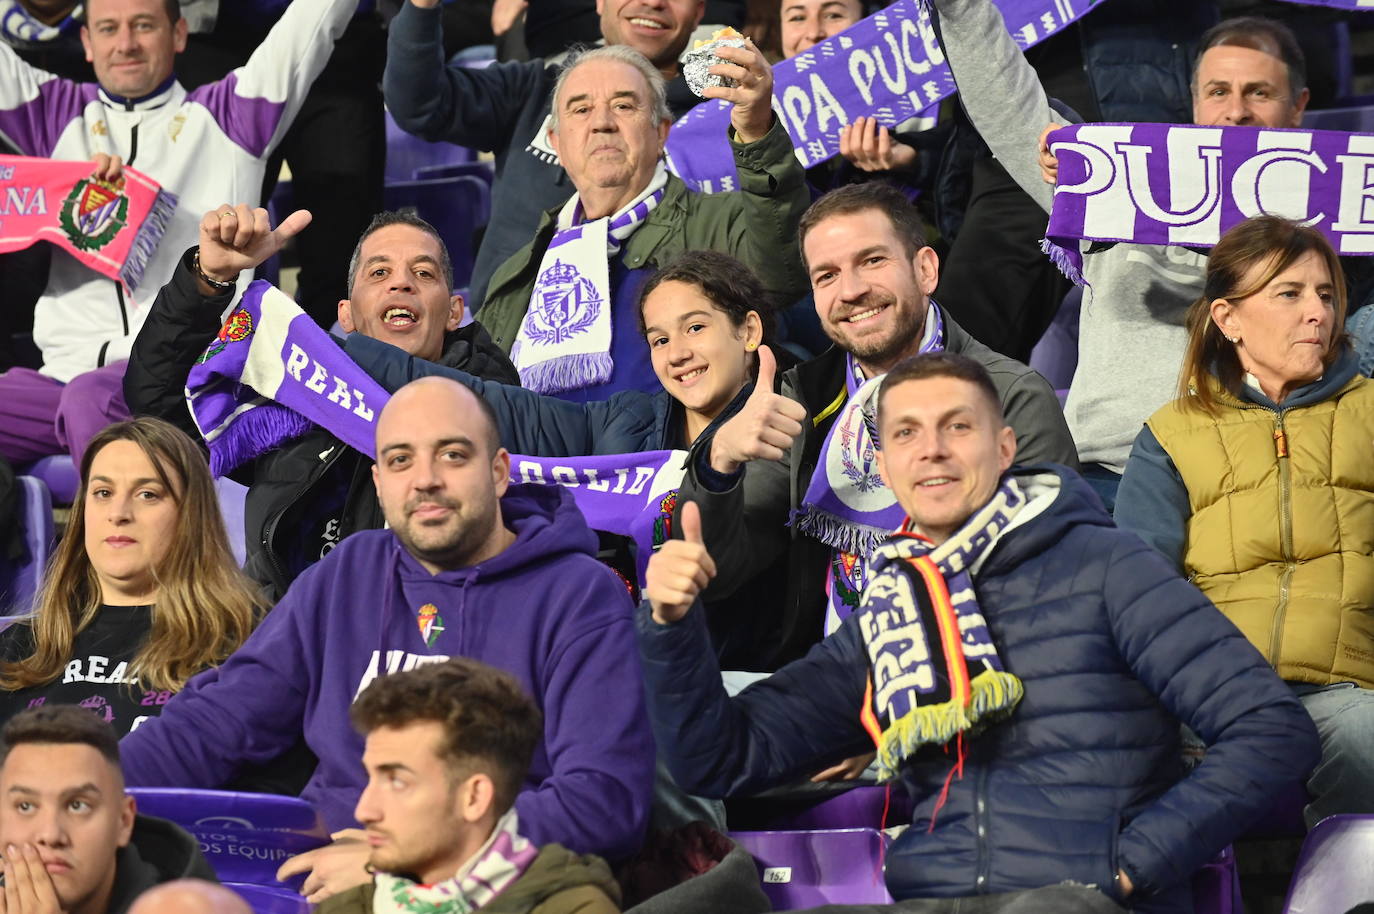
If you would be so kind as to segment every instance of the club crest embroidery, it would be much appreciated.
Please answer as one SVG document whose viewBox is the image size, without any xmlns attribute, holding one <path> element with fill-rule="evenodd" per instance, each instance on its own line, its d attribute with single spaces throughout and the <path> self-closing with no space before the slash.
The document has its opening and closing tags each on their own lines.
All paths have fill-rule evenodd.
<svg viewBox="0 0 1374 914">
<path fill-rule="evenodd" d="M 672 516 L 677 507 L 678 491 L 674 489 L 665 494 L 659 502 L 659 515 L 654 521 L 652 538 L 653 550 L 657 550 L 672 537 Z"/>
<path fill-rule="evenodd" d="M 866 419 L 861 423 L 847 423 L 839 428 L 841 439 L 841 457 L 843 474 L 853 482 L 859 493 L 866 494 L 885 485 L 876 469 L 876 458 L 873 443 L 873 435 L 868 431 Z M 859 447 L 855 447 L 857 437 Z"/>
<path fill-rule="evenodd" d="M 196 364 L 201 364 L 223 351 L 230 343 L 239 342 L 248 338 L 253 332 L 252 316 L 247 310 L 240 308 L 231 314 L 219 332 L 216 338 L 199 358 Z"/>
<path fill-rule="evenodd" d="M 555 260 L 554 264 L 538 278 L 538 292 L 531 304 L 530 338 L 541 344 L 556 345 L 592 327 L 604 303 L 591 280 L 584 277 L 574 266 Z"/>
<path fill-rule="evenodd" d="M 123 191 L 126 182 L 121 178 L 112 183 L 94 179 L 79 180 L 60 206 L 59 223 L 64 233 L 75 248 L 81 251 L 96 251 L 108 245 L 126 224 L 129 202 Z"/>
<path fill-rule="evenodd" d="M 858 557 L 851 553 L 842 552 L 837 550 L 832 559 L 832 576 L 833 586 L 837 589 L 838 603 L 853 610 L 859 607 L 865 582 L 864 580 L 866 567 L 864 563 L 858 561 Z"/>
<path fill-rule="evenodd" d="M 420 607 L 417 614 L 417 622 L 420 633 L 427 646 L 432 646 L 440 633 L 445 630 L 444 622 L 435 605 L 427 603 Z"/>
</svg>

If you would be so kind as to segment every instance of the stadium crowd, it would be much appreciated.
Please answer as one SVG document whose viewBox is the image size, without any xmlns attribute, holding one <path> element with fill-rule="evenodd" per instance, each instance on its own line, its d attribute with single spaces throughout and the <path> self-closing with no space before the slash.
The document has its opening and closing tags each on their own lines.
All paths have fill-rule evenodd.
<svg viewBox="0 0 1374 914">
<path fill-rule="evenodd" d="M 0 0 L 0 291 L 13 331 L 0 349 L 0 511 L 12 531 L 0 557 L 0 914 L 279 910 L 521 914 L 771 910 L 776 898 L 737 838 L 781 813 L 878 791 L 885 904 L 845 898 L 825 911 L 1010 914 L 1135 911 L 1217 913 L 1196 882 L 1288 794 L 1301 798 L 1294 840 L 1333 816 L 1374 816 L 1374 256 L 1370 135 L 1309 113 L 1350 103 L 1349 62 L 1355 0 L 1188 4 L 1022 0 L 538 0 Z M 161 788 L 193 806 L 216 790 L 303 800 L 321 832 L 275 861 L 273 906 L 233 884 L 193 825 L 139 810 Z M 36 466 L 74 477 L 60 539 L 26 595 L 14 570 L 48 550 L 19 505 Z M 1075 340 L 1055 356 L 1039 341 L 1069 327 Z"/>
</svg>

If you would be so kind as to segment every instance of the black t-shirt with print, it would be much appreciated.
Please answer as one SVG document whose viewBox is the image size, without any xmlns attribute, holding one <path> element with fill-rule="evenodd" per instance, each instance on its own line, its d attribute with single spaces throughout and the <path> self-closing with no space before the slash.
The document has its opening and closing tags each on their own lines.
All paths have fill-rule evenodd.
<svg viewBox="0 0 1374 914">
<path fill-rule="evenodd" d="M 151 606 L 101 606 L 93 624 L 76 636 L 70 659 L 59 676 L 46 684 L 13 691 L 0 691 L 0 724 L 24 709 L 48 703 L 78 705 L 89 708 L 111 724 L 121 737 L 137 727 L 145 718 L 158 715 L 173 693 L 142 688 L 134 681 L 128 667 L 147 639 L 151 624 Z M 27 624 L 15 624 L 0 634 L 0 659 L 11 663 L 29 656 L 33 649 L 33 631 Z"/>
</svg>

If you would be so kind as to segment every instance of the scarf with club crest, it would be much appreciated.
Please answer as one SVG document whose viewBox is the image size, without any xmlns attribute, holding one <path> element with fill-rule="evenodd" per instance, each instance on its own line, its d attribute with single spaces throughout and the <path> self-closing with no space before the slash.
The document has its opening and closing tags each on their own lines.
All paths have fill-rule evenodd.
<svg viewBox="0 0 1374 914">
<path fill-rule="evenodd" d="M 518 816 L 512 808 L 498 821 L 489 839 L 453 878 L 431 885 L 422 884 L 400 875 L 378 872 L 374 877 L 373 914 L 468 914 L 481 908 L 519 879 L 538 855 L 539 849 L 518 833 Z"/>
<path fill-rule="evenodd" d="M 958 742 L 957 760 L 951 776 L 962 771 L 964 737 L 1009 714 L 1023 696 L 1022 682 L 1004 669 L 980 611 L 971 575 L 1028 501 L 1015 479 L 1006 476 L 992 498 L 939 547 L 911 529 L 909 521 L 869 553 L 869 580 L 856 616 L 872 668 L 861 721 L 875 742 L 880 780 L 894 778 L 904 761 L 924 746 Z"/>
<path fill-rule="evenodd" d="M 828 601 L 823 634 L 830 635 L 858 606 L 865 582 L 866 556 L 906 517 L 892 492 L 881 479 L 876 462 L 876 407 L 883 376 L 866 380 L 856 358 L 846 354 L 845 401 L 822 446 L 819 460 L 802 501 L 792 519 L 797 528 L 834 549 L 826 584 Z M 944 327 L 940 309 L 931 301 L 919 354 L 944 350 Z"/>
<path fill-rule="evenodd" d="M 545 395 L 606 383 L 615 368 L 611 357 L 613 293 L 609 280 L 609 258 L 618 255 L 622 243 L 638 228 L 663 198 L 668 173 L 660 160 L 646 189 L 636 198 L 611 216 L 584 222 L 580 194 L 574 194 L 557 216 L 557 230 L 543 255 L 527 311 L 511 351 L 511 358 L 519 372 L 523 386 Z"/>
</svg>

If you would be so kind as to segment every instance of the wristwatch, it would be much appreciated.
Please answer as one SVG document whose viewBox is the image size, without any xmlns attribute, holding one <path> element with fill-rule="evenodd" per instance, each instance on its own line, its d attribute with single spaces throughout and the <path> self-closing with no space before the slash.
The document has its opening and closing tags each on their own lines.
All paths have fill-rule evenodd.
<svg viewBox="0 0 1374 914">
<path fill-rule="evenodd" d="M 203 269 L 201 265 L 198 246 L 193 255 L 193 269 L 198 278 L 204 282 L 217 292 L 222 294 L 231 290 L 236 286 L 235 281 L 220 281 L 209 276 Z"/>
</svg>

